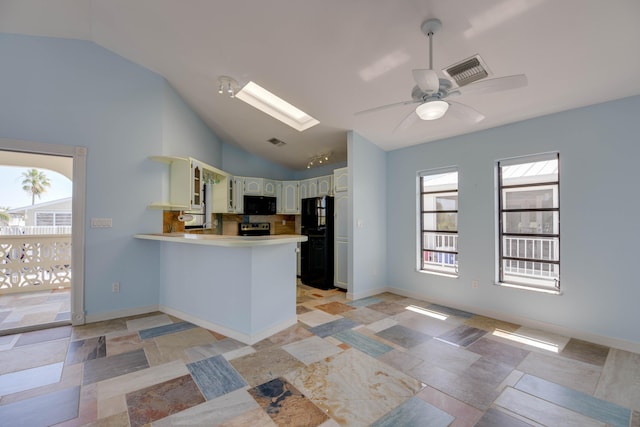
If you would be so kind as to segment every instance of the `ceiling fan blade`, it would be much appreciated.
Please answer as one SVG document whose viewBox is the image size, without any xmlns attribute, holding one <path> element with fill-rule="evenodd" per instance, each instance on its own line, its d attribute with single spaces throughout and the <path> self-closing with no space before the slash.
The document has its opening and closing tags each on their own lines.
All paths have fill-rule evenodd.
<svg viewBox="0 0 640 427">
<path fill-rule="evenodd" d="M 414 69 L 412 71 L 414 79 L 416 83 L 421 90 L 426 93 L 430 93 L 438 91 L 439 87 L 439 79 L 436 72 L 430 69 Z"/>
<path fill-rule="evenodd" d="M 418 119 L 418 117 L 413 108 L 408 115 L 404 117 L 404 119 L 394 128 L 393 133 L 397 132 L 398 131 L 403 131 L 407 129 L 413 125 Z"/>
<path fill-rule="evenodd" d="M 478 81 L 462 87 L 458 89 L 463 95 L 470 94 L 480 94 L 500 91 L 514 89 L 527 86 L 528 82 L 526 75 L 520 73 L 519 75 L 515 75 L 491 79 Z"/>
<path fill-rule="evenodd" d="M 474 124 L 479 122 L 483 120 L 485 116 L 473 108 L 467 105 L 456 102 L 451 101 L 447 101 L 449 108 L 446 114 L 454 117 L 461 120 Z"/>
<path fill-rule="evenodd" d="M 368 109 L 364 110 L 354 113 L 354 115 L 361 115 L 379 111 L 398 106 L 406 105 L 415 103 L 419 103 L 421 101 L 410 100 L 408 101 L 404 101 L 385 105 Z"/>
</svg>

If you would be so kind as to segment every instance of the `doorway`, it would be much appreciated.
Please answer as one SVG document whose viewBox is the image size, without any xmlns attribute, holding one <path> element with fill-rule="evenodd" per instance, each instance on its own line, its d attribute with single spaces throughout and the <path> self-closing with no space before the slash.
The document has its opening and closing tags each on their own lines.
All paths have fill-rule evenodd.
<svg viewBox="0 0 640 427">
<path fill-rule="evenodd" d="M 85 147 L 73 147 L 4 139 L 0 139 L 0 168 L 5 188 L 12 187 L 11 196 L 5 191 L 0 203 L 0 335 L 11 334 L 69 324 L 84 324 L 84 318 L 84 246 L 84 200 L 86 153 Z"/>
</svg>

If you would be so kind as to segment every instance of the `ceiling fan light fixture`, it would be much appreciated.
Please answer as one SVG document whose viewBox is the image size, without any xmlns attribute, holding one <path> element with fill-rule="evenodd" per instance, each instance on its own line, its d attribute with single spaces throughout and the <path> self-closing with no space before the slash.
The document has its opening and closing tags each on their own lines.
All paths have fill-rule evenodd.
<svg viewBox="0 0 640 427">
<path fill-rule="evenodd" d="M 441 100 L 436 100 L 421 104 L 417 107 L 415 111 L 418 116 L 421 120 L 434 120 L 439 119 L 444 116 L 450 105 L 446 102 Z"/>
</svg>

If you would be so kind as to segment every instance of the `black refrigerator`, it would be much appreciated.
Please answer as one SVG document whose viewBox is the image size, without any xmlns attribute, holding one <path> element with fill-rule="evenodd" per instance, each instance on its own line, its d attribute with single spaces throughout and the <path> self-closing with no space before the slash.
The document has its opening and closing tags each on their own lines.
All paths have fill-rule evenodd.
<svg viewBox="0 0 640 427">
<path fill-rule="evenodd" d="M 322 289 L 330 289 L 334 287 L 334 198 L 329 196 L 302 199 L 301 212 L 301 233 L 309 238 L 301 244 L 301 280 L 303 284 Z"/>
</svg>

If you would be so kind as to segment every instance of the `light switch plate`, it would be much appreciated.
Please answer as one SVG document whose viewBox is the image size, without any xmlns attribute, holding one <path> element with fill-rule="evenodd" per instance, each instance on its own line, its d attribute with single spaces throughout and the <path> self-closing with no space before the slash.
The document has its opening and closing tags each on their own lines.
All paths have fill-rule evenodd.
<svg viewBox="0 0 640 427">
<path fill-rule="evenodd" d="M 112 218 L 91 218 L 91 228 L 111 228 L 112 226 Z"/>
</svg>

